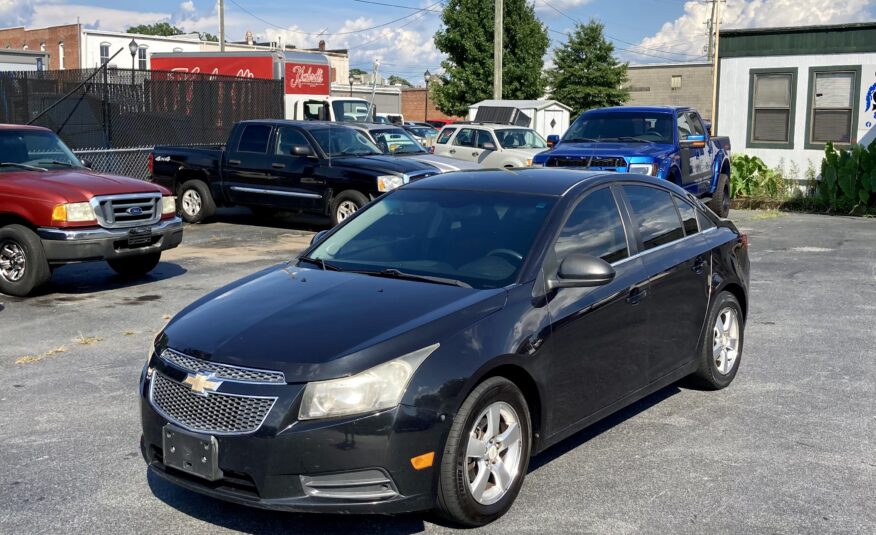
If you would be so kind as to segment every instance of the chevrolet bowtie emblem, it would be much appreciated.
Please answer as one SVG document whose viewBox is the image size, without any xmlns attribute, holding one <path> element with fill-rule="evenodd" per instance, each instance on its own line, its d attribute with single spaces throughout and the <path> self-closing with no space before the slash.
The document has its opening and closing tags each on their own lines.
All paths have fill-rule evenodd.
<svg viewBox="0 0 876 535">
<path fill-rule="evenodd" d="M 205 396 L 209 393 L 216 392 L 222 383 L 222 380 L 216 380 L 215 375 L 211 373 L 207 374 L 201 373 L 195 374 L 197 375 L 188 374 L 183 383 L 188 385 L 191 387 L 191 391 L 199 395 Z"/>
</svg>

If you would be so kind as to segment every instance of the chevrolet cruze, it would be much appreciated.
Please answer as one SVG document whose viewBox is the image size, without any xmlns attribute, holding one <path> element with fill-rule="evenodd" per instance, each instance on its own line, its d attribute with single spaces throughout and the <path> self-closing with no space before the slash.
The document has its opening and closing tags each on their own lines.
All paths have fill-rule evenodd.
<svg viewBox="0 0 876 535">
<path fill-rule="evenodd" d="M 266 269 L 209 294 L 179 313 L 157 337 L 140 381 L 143 455 L 151 471 L 182 487 L 225 500 L 264 508 L 297 511 L 393 513 L 434 509 L 455 523 L 472 526 L 488 523 L 507 511 L 521 489 L 530 457 L 609 414 L 684 377 L 708 389 L 720 389 L 731 383 L 740 367 L 749 288 L 748 238 L 678 186 L 654 178 L 552 169 L 454 172 L 414 182 L 383 196 L 334 229 L 316 236 L 311 246 L 292 261 Z"/>
</svg>

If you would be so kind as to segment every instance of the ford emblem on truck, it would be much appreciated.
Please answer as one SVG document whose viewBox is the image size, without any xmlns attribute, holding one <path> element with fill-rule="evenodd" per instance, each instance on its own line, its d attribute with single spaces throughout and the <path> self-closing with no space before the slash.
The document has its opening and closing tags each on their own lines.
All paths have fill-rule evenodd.
<svg viewBox="0 0 876 535">
<path fill-rule="evenodd" d="M 126 213 L 130 215 L 135 216 L 141 215 L 143 211 L 141 207 L 131 207 L 126 210 Z"/>
</svg>

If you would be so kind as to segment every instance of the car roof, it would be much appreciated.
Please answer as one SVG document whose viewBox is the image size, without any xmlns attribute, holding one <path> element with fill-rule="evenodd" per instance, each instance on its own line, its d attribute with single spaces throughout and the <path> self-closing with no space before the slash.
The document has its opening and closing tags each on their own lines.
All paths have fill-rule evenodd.
<svg viewBox="0 0 876 535">
<path fill-rule="evenodd" d="M 613 181 L 636 182 L 657 185 L 670 189 L 672 185 L 666 181 L 652 177 L 620 173 L 554 168 L 519 168 L 515 169 L 489 169 L 458 171 L 440 174 L 412 182 L 404 187 L 410 189 L 459 190 L 504 192 L 561 197 L 580 184 L 600 184 Z"/>
<path fill-rule="evenodd" d="M 43 131 L 51 131 L 50 129 L 38 126 L 29 125 L 13 124 L 8 124 L 0 123 L 0 130 L 20 130 Z"/>
<path fill-rule="evenodd" d="M 447 128 L 454 128 L 475 127 L 493 130 L 498 129 L 512 129 L 533 130 L 533 128 L 523 126 L 492 123 L 470 122 L 458 122 L 449 124 L 443 126 L 442 129 Z"/>
<path fill-rule="evenodd" d="M 639 112 L 662 113 L 671 113 L 681 111 L 691 111 L 694 109 L 686 106 L 674 106 L 667 105 L 663 106 L 619 106 L 591 109 L 584 113 L 593 114 L 604 112 Z"/>
</svg>

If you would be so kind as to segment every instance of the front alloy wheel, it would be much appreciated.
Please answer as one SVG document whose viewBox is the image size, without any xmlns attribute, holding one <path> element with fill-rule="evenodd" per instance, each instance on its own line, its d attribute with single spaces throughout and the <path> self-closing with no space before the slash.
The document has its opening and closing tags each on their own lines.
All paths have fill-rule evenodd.
<svg viewBox="0 0 876 535">
<path fill-rule="evenodd" d="M 497 402 L 488 406 L 477 419 L 469 434 L 466 457 L 467 478 L 470 492 L 475 501 L 483 505 L 491 505 L 500 500 L 513 485 L 519 474 L 519 464 L 522 447 L 522 440 L 518 414 L 512 406 L 504 402 Z"/>
<path fill-rule="evenodd" d="M 0 277 L 9 282 L 14 283 L 20 281 L 25 275 L 27 265 L 25 253 L 20 244 L 10 240 L 0 243 Z"/>
</svg>

